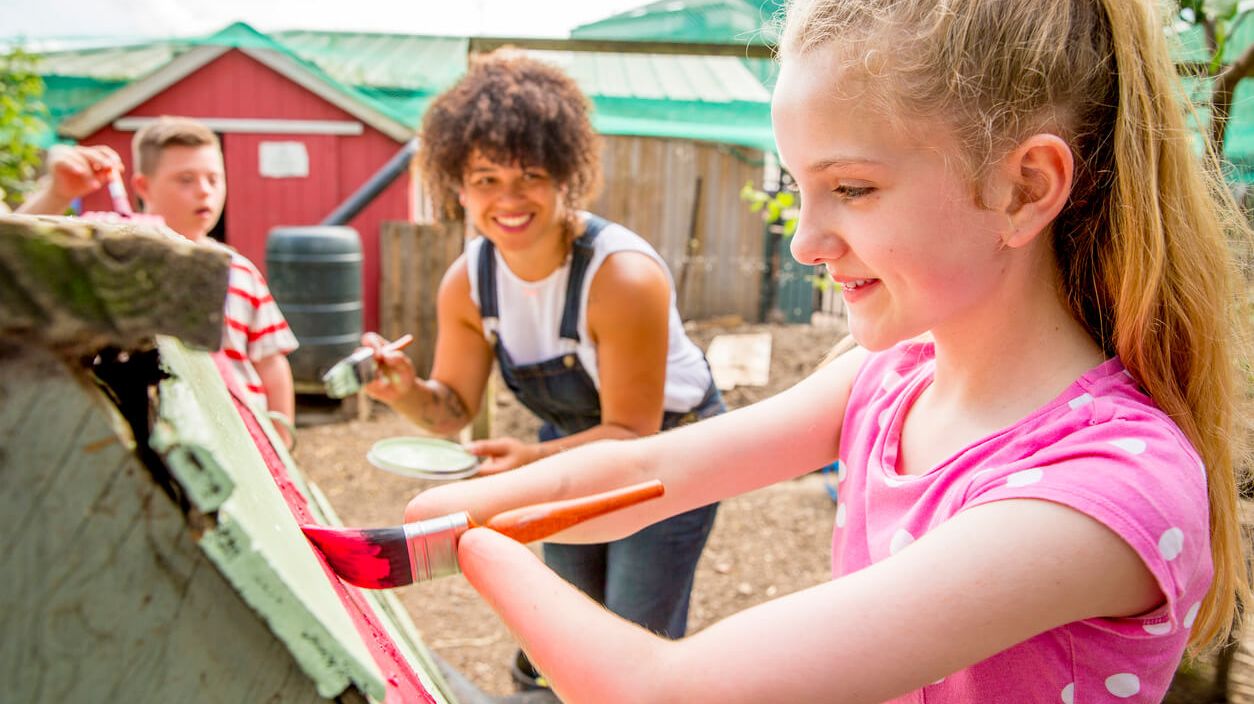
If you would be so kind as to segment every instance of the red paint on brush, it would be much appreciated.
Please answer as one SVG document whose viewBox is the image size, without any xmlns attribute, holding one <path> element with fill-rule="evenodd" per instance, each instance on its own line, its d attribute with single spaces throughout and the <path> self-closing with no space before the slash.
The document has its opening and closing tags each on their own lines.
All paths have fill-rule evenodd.
<svg viewBox="0 0 1254 704">
<path fill-rule="evenodd" d="M 319 550 L 335 572 L 344 580 L 358 587 L 373 589 L 383 589 L 407 584 L 413 580 L 404 531 L 400 528 L 366 529 L 343 529 L 312 525 L 302 525 L 302 531 Z M 394 549 L 399 545 L 400 553 Z"/>
<path fill-rule="evenodd" d="M 359 587 L 377 589 L 405 586 L 415 581 L 405 527 L 372 529 L 332 528 L 311 525 L 302 527 L 335 572 L 344 580 Z M 584 521 L 663 495 L 664 487 L 659 479 L 588 496 L 526 506 L 506 511 L 488 520 L 483 526 L 523 543 L 541 540 Z M 436 539 L 456 540 L 451 535 Z M 475 526 L 474 520 L 468 520 L 470 528 Z"/>
<path fill-rule="evenodd" d="M 391 634 L 361 590 L 352 588 L 336 577 L 332 567 L 321 561 L 327 579 L 380 672 L 387 674 L 384 704 L 435 704 L 435 700 L 428 691 L 405 654 L 400 651 Z M 309 524 L 316 520 L 311 512 L 304 494 L 290 479 L 285 465 L 263 429 L 245 397 L 229 361 L 218 351 L 211 355 L 254 444 L 257 448 L 297 523 Z"/>
</svg>

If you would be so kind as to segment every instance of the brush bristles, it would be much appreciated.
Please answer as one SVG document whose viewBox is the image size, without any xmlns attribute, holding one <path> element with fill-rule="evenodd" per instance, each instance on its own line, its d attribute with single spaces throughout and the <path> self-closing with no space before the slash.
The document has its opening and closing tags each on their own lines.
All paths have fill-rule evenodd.
<svg viewBox="0 0 1254 704">
<path fill-rule="evenodd" d="M 407 585 L 414 581 L 405 530 L 401 527 L 370 529 L 340 529 L 310 525 L 301 527 L 305 534 L 321 552 L 333 570 L 344 580 L 356 586 L 369 589 L 385 589 Z"/>
<path fill-rule="evenodd" d="M 323 375 L 322 379 L 328 396 L 332 398 L 344 398 L 357 392 L 366 383 L 372 379 L 375 371 L 375 364 L 372 351 L 368 349 L 361 349 L 337 363 Z"/>
</svg>

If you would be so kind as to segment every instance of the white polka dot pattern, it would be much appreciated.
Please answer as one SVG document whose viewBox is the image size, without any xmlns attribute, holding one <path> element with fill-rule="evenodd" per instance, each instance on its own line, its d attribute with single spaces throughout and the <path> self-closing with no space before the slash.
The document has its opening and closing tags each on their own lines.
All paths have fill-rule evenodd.
<svg viewBox="0 0 1254 704">
<path fill-rule="evenodd" d="M 1135 674 L 1129 673 L 1121 673 L 1110 676 L 1106 679 L 1105 684 L 1107 691 L 1117 697 L 1124 698 L 1128 698 L 1133 696 L 1140 692 L 1140 680 Z"/>
<path fill-rule="evenodd" d="M 1196 619 L 1200 609 L 1200 601 L 1192 605 L 1186 613 L 1183 623 L 1185 627 L 1190 628 L 1192 627 Z"/>
<path fill-rule="evenodd" d="M 849 470 L 833 512 L 846 508 L 833 550 L 833 575 L 846 575 L 898 554 L 927 532 L 971 506 L 1029 497 L 1057 501 L 1116 529 L 1149 567 L 1158 583 L 1171 585 L 1171 604 L 1148 618 L 1110 619 L 1108 623 L 1072 628 L 1067 634 L 1031 639 L 926 687 L 929 699 L 949 701 L 1101 703 L 1161 701 L 1190 631 L 1202 626 L 1196 603 L 1203 597 L 1209 580 L 1205 488 L 1198 457 L 1181 431 L 1128 378 L 1115 358 L 1088 372 L 1047 406 L 1004 430 L 949 451 L 946 462 L 919 476 L 896 473 L 903 447 L 897 430 L 919 387 L 935 376 L 935 355 L 931 346 L 911 344 L 869 355 L 851 391 L 839 454 Z M 1024 677 L 1024 663 L 1032 663 L 1032 677 Z"/>
<path fill-rule="evenodd" d="M 1088 393 L 1085 393 L 1072 399 L 1068 402 L 1069 408 L 1076 409 L 1094 402 L 1094 398 Z"/>
<path fill-rule="evenodd" d="M 1011 487 L 1021 487 L 1030 485 L 1041 481 L 1044 476 L 1044 471 L 1040 468 L 1032 468 L 1010 474 L 1006 480 L 1006 484 Z"/>
<path fill-rule="evenodd" d="M 890 554 L 895 554 L 914 542 L 914 536 L 904 529 L 898 529 L 891 539 L 890 548 Z"/>
<path fill-rule="evenodd" d="M 837 474 L 836 472 L 837 483 L 843 483 L 847 475 L 847 465 L 843 462 L 838 461 L 837 464 Z"/>
<path fill-rule="evenodd" d="M 846 506 L 843 502 L 838 505 L 835 517 L 835 524 L 838 528 L 842 528 L 846 525 L 847 515 Z"/>
<path fill-rule="evenodd" d="M 1146 443 L 1142 440 L 1138 438 L 1122 438 L 1108 441 L 1113 445 L 1132 455 L 1138 455 L 1143 453 L 1146 449 Z"/>
<path fill-rule="evenodd" d="M 1174 560 L 1183 551 L 1184 537 L 1183 531 L 1177 527 L 1172 527 L 1163 533 L 1158 542 L 1158 549 L 1163 558 L 1169 561 Z"/>
</svg>

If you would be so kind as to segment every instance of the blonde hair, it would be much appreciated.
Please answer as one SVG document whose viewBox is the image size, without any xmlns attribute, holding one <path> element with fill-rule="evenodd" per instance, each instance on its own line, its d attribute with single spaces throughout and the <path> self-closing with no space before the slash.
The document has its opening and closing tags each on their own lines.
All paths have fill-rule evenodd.
<svg viewBox="0 0 1254 704">
<path fill-rule="evenodd" d="M 132 140 L 132 153 L 135 172 L 151 176 L 155 170 L 161 155 L 165 149 L 171 146 L 198 147 L 203 146 L 212 146 L 220 149 L 220 143 L 216 134 L 202 123 L 190 118 L 163 116 L 139 129 Z"/>
<path fill-rule="evenodd" d="M 1157 405 L 1179 425 L 1201 456 L 1207 470 L 1214 579 L 1195 622 L 1189 644 L 1193 653 L 1226 638 L 1249 588 L 1238 515 L 1237 469 L 1242 463 L 1244 393 L 1238 355 L 1246 355 L 1241 283 L 1228 242 L 1249 243 L 1250 228 L 1223 182 L 1212 149 L 1199 161 L 1186 117 L 1190 110 L 1168 52 L 1166 30 L 1150 0 L 792 0 L 786 10 L 781 46 L 784 59 L 839 41 L 842 71 L 857 78 L 865 99 L 889 116 L 940 118 L 956 137 L 975 192 L 987 169 L 1023 138 L 1043 130 L 1059 135 L 1069 143 L 1077 163 L 1070 202 L 1051 227 L 1051 240 L 1061 275 L 1061 290 L 1072 312 L 1108 354 L 1116 354 Z"/>
</svg>

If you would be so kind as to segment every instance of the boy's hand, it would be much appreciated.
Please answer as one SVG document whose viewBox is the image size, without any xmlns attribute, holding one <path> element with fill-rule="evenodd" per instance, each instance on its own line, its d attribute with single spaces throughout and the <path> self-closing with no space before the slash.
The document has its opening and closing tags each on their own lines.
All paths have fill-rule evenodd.
<svg viewBox="0 0 1254 704">
<path fill-rule="evenodd" d="M 124 168 L 121 159 L 114 150 L 106 146 L 78 146 L 56 145 L 49 150 L 47 167 L 51 178 L 50 191 L 55 197 L 69 201 L 90 193 L 102 187 L 112 172 L 121 173 Z"/>
<path fill-rule="evenodd" d="M 390 404 L 410 393 L 417 384 L 416 373 L 411 362 L 405 353 L 399 350 L 384 349 L 389 342 L 377 333 L 369 332 L 362 336 L 362 345 L 374 350 L 374 358 L 379 370 L 375 378 L 364 386 L 365 392 L 371 397 Z"/>
</svg>

